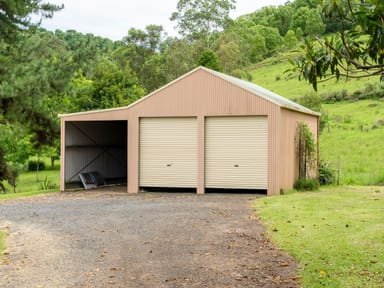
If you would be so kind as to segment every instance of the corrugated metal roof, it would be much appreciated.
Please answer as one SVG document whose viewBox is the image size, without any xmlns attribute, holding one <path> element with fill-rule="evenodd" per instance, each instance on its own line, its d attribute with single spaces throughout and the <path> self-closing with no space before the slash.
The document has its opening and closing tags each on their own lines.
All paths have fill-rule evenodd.
<svg viewBox="0 0 384 288">
<path fill-rule="evenodd" d="M 136 101 L 127 106 L 100 110 L 87 111 L 67 114 L 59 114 L 59 117 L 63 117 L 75 115 L 81 115 L 85 114 L 105 112 L 110 111 L 116 111 L 126 109 L 128 109 L 153 96 L 158 92 L 166 88 L 176 82 L 180 81 L 191 74 L 199 70 L 203 70 L 248 91 L 257 96 L 264 98 L 264 99 L 284 108 L 300 112 L 317 116 L 320 116 L 321 114 L 317 112 L 311 110 L 284 97 L 277 94 L 269 90 L 250 82 L 237 78 L 200 66 L 185 74 L 176 79 L 175 80 L 156 90 Z"/>
<path fill-rule="evenodd" d="M 311 110 L 284 97 L 277 94 L 269 90 L 250 82 L 221 73 L 204 67 L 200 67 L 208 72 L 213 74 L 223 79 L 232 83 L 233 84 L 249 91 L 256 95 L 261 97 L 281 107 L 313 115 L 320 116 L 320 113 Z"/>
</svg>

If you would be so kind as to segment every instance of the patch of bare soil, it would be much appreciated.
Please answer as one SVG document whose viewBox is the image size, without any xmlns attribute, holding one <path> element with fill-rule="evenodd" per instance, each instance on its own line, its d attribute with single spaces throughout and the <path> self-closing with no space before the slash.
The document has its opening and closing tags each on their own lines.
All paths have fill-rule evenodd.
<svg viewBox="0 0 384 288">
<path fill-rule="evenodd" d="M 266 237 L 264 228 L 258 222 L 251 209 L 251 204 L 258 195 L 214 194 L 201 195 L 176 193 L 143 193 L 136 195 L 129 195 L 116 189 L 87 192 L 60 193 L 5 202 L 0 203 L 0 230 L 6 230 L 10 234 L 6 242 L 7 250 L 0 263 L 0 279 L 1 287 L 264 287 L 299 287 L 296 264 L 290 256 L 276 248 Z"/>
</svg>

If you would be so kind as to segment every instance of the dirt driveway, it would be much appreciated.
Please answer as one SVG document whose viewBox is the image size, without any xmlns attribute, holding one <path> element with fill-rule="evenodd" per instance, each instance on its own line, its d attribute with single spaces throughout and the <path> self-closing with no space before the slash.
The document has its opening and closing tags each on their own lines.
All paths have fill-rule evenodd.
<svg viewBox="0 0 384 288">
<path fill-rule="evenodd" d="M 251 204 L 258 195 L 208 194 L 201 196 L 194 194 L 156 193 L 143 193 L 132 196 L 117 190 L 109 191 L 59 193 L 4 202 L 0 203 L 0 230 L 7 230 L 10 234 L 6 241 L 7 249 L 0 265 L 0 287 L 219 287 L 299 287 L 296 281 L 296 266 L 292 258 L 273 247 L 264 235 L 264 228 L 259 225 L 251 210 Z"/>
</svg>

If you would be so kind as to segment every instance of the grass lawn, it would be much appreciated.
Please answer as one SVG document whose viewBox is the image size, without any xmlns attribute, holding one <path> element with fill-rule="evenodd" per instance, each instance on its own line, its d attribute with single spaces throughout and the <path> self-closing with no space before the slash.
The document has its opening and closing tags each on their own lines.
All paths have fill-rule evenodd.
<svg viewBox="0 0 384 288">
<path fill-rule="evenodd" d="M 0 231 L 0 258 L 3 254 L 3 252 L 5 248 L 4 245 L 5 238 L 7 235 L 7 233 L 2 231 Z"/>
<path fill-rule="evenodd" d="M 341 187 L 324 189 L 319 192 L 296 193 L 277 197 L 269 197 L 256 200 L 254 206 L 256 213 L 262 220 L 268 228 L 270 236 L 277 245 L 295 257 L 299 265 L 303 287 L 384 287 L 384 188 L 364 187 Z"/>
<path fill-rule="evenodd" d="M 3 196 L 6 200 L 8 197 L 13 198 L 10 194 L 16 194 L 16 197 L 26 196 L 45 193 L 48 191 L 59 191 L 59 188 L 60 174 L 59 170 L 45 170 L 43 171 L 39 171 L 36 176 L 36 172 L 25 172 L 21 173 L 18 179 L 16 189 L 17 193 L 13 193 L 13 189 L 8 183 L 4 182 L 7 189 L 7 194 L 0 194 L 0 200 Z"/>
</svg>

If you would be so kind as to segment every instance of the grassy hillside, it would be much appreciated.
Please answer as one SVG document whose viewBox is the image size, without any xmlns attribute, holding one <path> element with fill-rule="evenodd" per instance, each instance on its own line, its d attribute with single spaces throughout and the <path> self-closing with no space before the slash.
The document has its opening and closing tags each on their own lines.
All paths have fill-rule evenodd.
<svg viewBox="0 0 384 288">
<path fill-rule="evenodd" d="M 333 163 L 335 168 L 340 165 L 340 179 L 343 184 L 384 184 L 384 153 L 383 149 L 384 143 L 384 102 L 380 100 L 363 100 L 354 102 L 342 102 L 323 105 L 324 109 L 329 113 L 329 126 L 323 132 L 320 137 L 320 151 L 322 158 L 327 160 Z"/>
<path fill-rule="evenodd" d="M 250 72 L 252 76 L 253 82 L 287 98 L 292 99 L 302 97 L 302 96 L 313 92 L 312 86 L 304 81 L 299 81 L 296 76 L 284 72 L 293 67 L 287 61 L 288 55 L 281 55 L 281 56 L 269 58 L 251 68 Z M 377 83 L 379 78 L 369 78 L 345 81 L 344 80 L 337 81 L 333 79 L 318 84 L 318 93 L 322 94 L 328 92 L 345 90 L 350 93 L 358 89 L 364 88 L 366 84 L 373 82 Z"/>
<path fill-rule="evenodd" d="M 340 168 L 340 184 L 359 184 L 363 185 L 384 183 L 384 144 L 384 100 L 361 100 L 359 101 L 344 101 L 333 104 L 323 104 L 322 106 L 329 118 L 328 126 L 324 130 L 320 137 L 320 150 L 321 158 L 332 163 L 335 169 Z M 254 67 L 250 72 L 255 83 L 290 99 L 298 98 L 309 93 L 314 93 L 311 86 L 304 81 L 300 81 L 296 78 L 286 79 L 287 74 L 283 73 L 291 66 L 283 59 L 272 58 Z M 348 95 L 359 89 L 364 89 L 370 83 L 377 83 L 377 77 L 357 80 L 343 81 L 337 82 L 333 80 L 319 84 L 319 93 L 323 94 L 336 91 L 346 90 Z"/>
</svg>

